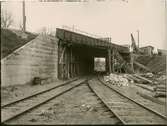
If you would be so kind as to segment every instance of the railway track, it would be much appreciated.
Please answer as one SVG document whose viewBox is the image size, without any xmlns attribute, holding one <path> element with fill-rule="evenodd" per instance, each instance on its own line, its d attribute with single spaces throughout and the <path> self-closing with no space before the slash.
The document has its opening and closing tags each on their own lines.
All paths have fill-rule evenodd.
<svg viewBox="0 0 167 126">
<path fill-rule="evenodd" d="M 71 91 L 67 92 L 60 96 L 55 99 L 54 99 L 39 107 L 30 112 L 25 114 L 14 120 L 9 121 L 7 124 L 50 124 L 79 124 L 123 124 L 117 118 L 105 105 L 101 100 L 100 98 L 96 96 L 96 95 L 91 89 L 87 83 L 83 83 L 83 84 L 78 86 L 78 87 L 72 89 Z M 42 114 L 43 111 L 47 112 L 47 114 L 43 113 Z M 36 120 L 35 122 L 31 120 Z"/>
<path fill-rule="evenodd" d="M 54 87 L 40 92 L 24 98 L 18 100 L 1 106 L 1 123 L 5 123 L 18 117 L 40 106 L 61 95 L 73 89 L 74 88 L 79 86 L 88 80 L 88 78 L 79 78 L 81 79 L 76 79 L 71 81 Z"/>
<path fill-rule="evenodd" d="M 38 92 L 33 94 L 19 99 L 6 103 L 1 103 L 1 108 L 3 108 L 11 105 L 19 102 L 23 101 L 32 97 L 34 97 L 43 93 L 50 91 L 54 89 L 68 84 L 79 79 L 80 78 L 76 78 L 74 79 L 69 81 L 61 84 L 59 85 L 57 85 L 48 89 Z"/>
<path fill-rule="evenodd" d="M 112 118 L 113 118 L 116 123 L 114 124 L 118 125 L 123 123 L 122 122 L 119 118 L 117 118 L 113 112 L 113 110 L 112 112 L 110 108 L 108 108 L 108 105 L 98 96 L 96 92 L 94 92 L 94 91 L 90 85 L 91 84 L 87 83 L 88 88 L 89 86 L 90 92 L 88 96 L 90 97 L 90 95 L 96 96 L 98 101 L 100 101 L 97 103 L 101 105 L 101 108 L 97 108 L 100 109 L 105 113 L 104 117 L 107 117 L 105 116 Z"/>
<path fill-rule="evenodd" d="M 112 89 L 116 91 L 121 95 L 123 95 L 123 96 L 128 98 L 128 99 L 137 103 L 141 106 L 142 106 L 151 111 L 165 118 L 166 120 L 166 106 L 161 104 L 162 105 L 155 103 L 157 102 L 154 102 L 150 100 L 146 99 L 142 97 L 141 96 L 138 91 L 137 92 L 135 88 L 129 88 L 132 90 L 134 89 L 134 91 L 131 91 L 128 89 L 127 91 L 127 88 L 115 86 L 111 84 L 107 83 L 104 82 L 103 78 L 98 78 L 99 80 L 100 81 L 107 86 Z"/>
<path fill-rule="evenodd" d="M 89 97 L 96 96 L 98 103 L 102 107 L 100 108 L 105 113 L 104 116 L 106 118 L 112 118 L 115 125 L 116 124 L 166 124 L 166 118 L 162 115 L 153 111 L 146 107 L 141 105 L 138 103 L 130 99 L 104 84 L 97 78 L 86 78 L 76 79 L 71 81 L 54 87 L 38 93 L 19 100 L 1 106 L 1 121 L 2 123 L 6 123 L 11 121 L 33 110 L 38 107 L 47 103 L 57 97 L 68 92 L 77 87 L 79 87 L 83 89 L 87 86 L 89 87 L 89 91 L 83 94 L 88 96 Z"/>
<path fill-rule="evenodd" d="M 152 100 L 144 98 L 143 98 L 140 93 L 141 92 L 137 90 L 139 89 L 134 86 L 135 85 L 128 87 L 130 88 L 126 87 L 122 87 L 116 86 L 110 83 L 106 83 L 103 78 L 100 77 L 99 80 L 104 84 L 110 88 L 116 91 L 125 96 L 129 99 L 135 102 L 136 102 L 142 106 L 146 107 L 147 108 L 152 111 L 153 111 L 158 114 L 164 117 L 165 119 L 166 117 L 166 108 L 165 104 L 161 104 L 157 103 L 157 100 L 156 102 L 151 99 Z"/>
<path fill-rule="evenodd" d="M 97 79 L 99 78 L 93 78 L 93 79 L 88 81 L 88 83 L 93 92 L 96 94 L 115 115 L 123 124 L 166 124 L 166 117 L 165 117 L 159 113 L 157 113 L 135 101 L 127 97 L 119 92 L 108 86 L 103 84 L 102 82 Z"/>
</svg>

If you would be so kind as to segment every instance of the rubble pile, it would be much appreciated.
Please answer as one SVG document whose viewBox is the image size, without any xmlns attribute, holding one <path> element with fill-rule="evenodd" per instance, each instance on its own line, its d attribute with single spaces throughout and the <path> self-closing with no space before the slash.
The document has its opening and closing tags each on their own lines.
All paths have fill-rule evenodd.
<svg viewBox="0 0 167 126">
<path fill-rule="evenodd" d="M 166 79 L 166 75 L 162 75 L 158 78 L 156 79 L 160 81 L 165 81 Z"/>
<path fill-rule="evenodd" d="M 166 89 L 165 85 L 161 84 L 162 85 L 158 85 L 153 89 L 155 90 L 155 94 L 154 97 L 166 97 Z"/>
<path fill-rule="evenodd" d="M 148 73 L 141 75 L 147 78 L 151 78 L 150 79 L 155 81 L 153 81 L 155 85 L 155 87 L 153 88 L 154 96 L 155 97 L 166 97 L 166 80 L 167 78 L 165 77 L 167 76 L 161 73 L 157 74 L 158 75 L 154 75 L 151 73 Z"/>
<path fill-rule="evenodd" d="M 104 81 L 107 82 L 108 82 L 114 85 L 121 86 L 128 86 L 128 79 L 127 78 L 120 75 L 114 74 L 111 73 L 109 76 L 104 76 Z"/>
<path fill-rule="evenodd" d="M 145 73 L 147 74 L 143 74 L 142 76 L 148 78 L 152 78 L 154 75 L 151 73 Z"/>
<path fill-rule="evenodd" d="M 158 83 L 154 89 L 155 93 L 154 97 L 166 97 L 166 75 L 163 75 L 158 78 L 156 79 L 161 82 L 160 83 L 159 85 Z"/>
<path fill-rule="evenodd" d="M 167 78 L 166 75 L 162 74 L 158 75 L 151 73 L 135 74 L 112 74 L 112 73 L 108 76 L 104 76 L 104 81 L 109 84 L 120 86 L 129 86 L 130 83 L 134 84 L 134 83 L 140 87 L 141 87 L 152 92 L 153 93 L 152 96 L 157 97 L 166 97 L 166 82 Z"/>
</svg>

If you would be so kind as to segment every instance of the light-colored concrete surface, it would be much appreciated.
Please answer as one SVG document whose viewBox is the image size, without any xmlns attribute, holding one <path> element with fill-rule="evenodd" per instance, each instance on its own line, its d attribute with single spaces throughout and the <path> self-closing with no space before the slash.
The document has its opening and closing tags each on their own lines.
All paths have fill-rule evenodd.
<svg viewBox="0 0 167 126">
<path fill-rule="evenodd" d="M 34 77 L 40 77 L 44 78 L 49 77 L 57 77 L 57 70 L 58 64 L 57 66 L 58 56 L 58 40 L 57 38 L 44 35 L 39 35 L 34 39 L 26 44 L 20 48 L 14 51 L 13 53 L 6 57 L 1 60 L 1 86 L 7 86 L 14 85 L 23 84 L 31 82 Z"/>
</svg>

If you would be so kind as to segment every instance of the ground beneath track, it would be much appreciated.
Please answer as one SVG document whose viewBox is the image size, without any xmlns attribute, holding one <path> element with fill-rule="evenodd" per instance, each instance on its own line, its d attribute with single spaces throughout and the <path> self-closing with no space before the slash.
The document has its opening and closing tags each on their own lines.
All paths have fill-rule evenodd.
<svg viewBox="0 0 167 126">
<path fill-rule="evenodd" d="M 166 115 L 166 103 L 160 104 L 159 104 L 156 102 L 149 99 L 148 99 L 141 97 L 139 93 L 148 94 L 146 95 L 151 94 L 151 92 L 137 86 L 133 83 L 128 85 L 129 86 L 120 86 L 122 87 L 115 85 L 114 85 L 110 83 L 105 82 L 103 79 L 101 79 L 105 84 L 121 93 L 122 94 L 138 102 L 139 103 L 140 103 L 151 109 L 156 111 L 164 115 Z"/>
<path fill-rule="evenodd" d="M 24 85 L 17 85 L 5 87 L 1 87 L 1 104 L 3 104 L 11 102 L 27 96 L 34 94 L 43 90 L 44 90 L 48 89 L 57 85 L 59 85 L 68 81 L 57 80 L 59 79 L 54 79 L 51 81 L 46 81 L 41 84 L 35 85 L 28 84 Z"/>
<path fill-rule="evenodd" d="M 29 113 L 26 114 L 20 118 L 16 119 L 8 123 L 11 124 L 114 124 L 119 123 L 119 121 L 101 102 L 97 97 L 93 95 L 93 94 L 89 88 L 86 84 L 83 84 L 83 85 L 76 88 L 66 93 L 61 96 L 56 98 L 53 100 Z"/>
</svg>

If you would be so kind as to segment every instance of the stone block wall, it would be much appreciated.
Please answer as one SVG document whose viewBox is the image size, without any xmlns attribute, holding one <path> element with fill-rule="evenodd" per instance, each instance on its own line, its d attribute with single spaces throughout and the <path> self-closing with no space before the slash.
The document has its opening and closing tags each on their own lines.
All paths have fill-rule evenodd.
<svg viewBox="0 0 167 126">
<path fill-rule="evenodd" d="M 54 37 L 46 36 L 48 35 L 39 35 L 34 39 L 15 51 L 11 54 L 1 60 L 1 86 L 8 86 L 13 85 L 24 84 L 28 83 L 32 81 L 34 77 L 49 78 L 57 78 L 58 70 L 58 39 Z"/>
</svg>

